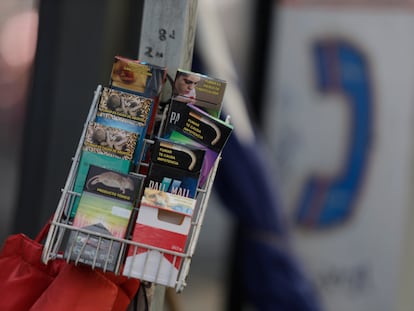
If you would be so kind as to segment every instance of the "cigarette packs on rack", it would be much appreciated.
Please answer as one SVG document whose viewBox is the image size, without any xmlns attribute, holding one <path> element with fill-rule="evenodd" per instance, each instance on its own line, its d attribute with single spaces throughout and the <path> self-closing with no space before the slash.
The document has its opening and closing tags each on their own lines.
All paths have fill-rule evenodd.
<svg viewBox="0 0 414 311">
<path fill-rule="evenodd" d="M 151 111 L 151 115 L 147 130 L 147 135 L 152 135 L 162 89 L 165 83 L 167 75 L 167 68 L 165 67 L 158 66 L 137 60 L 135 60 L 119 56 L 116 56 L 112 67 L 110 82 L 111 88 L 144 96 L 153 99 L 154 103 Z M 136 158 L 133 163 L 137 164 Z"/>
<path fill-rule="evenodd" d="M 108 169 L 112 169 L 123 173 L 128 173 L 131 166 L 131 160 L 135 151 L 138 138 L 138 134 L 124 130 L 108 126 L 94 122 L 90 122 L 87 128 L 83 144 L 82 151 L 74 183 L 73 190 L 76 194 L 80 194 L 83 189 L 89 169 L 90 164 L 94 164 Z M 75 216 L 79 202 L 79 197 L 75 197 L 73 204 L 69 205 L 70 211 L 67 211 L 71 219 Z"/>
<path fill-rule="evenodd" d="M 155 189 L 145 188 L 143 197 L 140 203 L 139 211 L 132 237 L 132 241 L 141 243 L 147 247 L 130 245 L 122 274 L 129 276 L 173 287 L 177 278 L 182 256 L 167 252 L 171 251 L 179 253 L 184 253 L 187 240 L 191 225 L 191 220 L 195 207 L 196 203 L 195 199 L 180 196 Z"/>
<path fill-rule="evenodd" d="M 91 165 L 87 176 L 87 180 L 80 198 L 77 212 L 73 221 L 73 227 L 89 231 L 85 232 L 75 230 L 71 232 L 65 251 L 64 256 L 73 261 L 82 263 L 105 269 L 109 271 L 114 271 L 117 262 L 121 244 L 119 241 L 112 240 L 111 237 L 121 238 L 125 237 L 131 214 L 133 208 L 139 191 L 140 179 L 134 175 L 124 174 L 92 165 Z"/>
<path fill-rule="evenodd" d="M 195 198 L 197 194 L 197 190 L 201 171 L 204 162 L 205 150 L 189 145 L 182 144 L 164 139 L 157 138 L 151 148 L 151 159 L 149 167 L 149 171 L 145 182 L 145 186 L 150 188 L 172 193 L 188 197 Z"/>
<path fill-rule="evenodd" d="M 154 100 L 150 98 L 105 87 L 102 92 L 95 121 L 95 122 L 109 126 L 126 130 L 132 132 L 137 133 L 138 136 L 135 150 L 133 158 L 133 163 L 138 163 L 140 160 L 143 152 L 144 142 L 149 124 L 154 104 Z"/>
<path fill-rule="evenodd" d="M 191 172 L 195 173 L 200 171 L 203 165 L 205 154 L 205 150 L 188 144 L 184 144 L 161 138 L 155 138 L 154 143 L 150 151 L 151 155 L 151 162 L 154 163 L 164 164 L 165 165 L 176 168 L 181 169 L 187 172 Z"/>
<path fill-rule="evenodd" d="M 226 81 L 208 76 L 203 74 L 193 72 L 181 69 L 177 69 L 176 76 L 174 82 L 173 95 L 173 99 L 187 103 L 191 103 L 201 108 L 214 117 L 219 117 L 222 107 L 222 103 L 226 86 Z"/>
<path fill-rule="evenodd" d="M 128 119 L 136 122 L 141 126 L 146 126 L 148 122 L 149 116 L 151 112 L 152 104 L 153 100 L 151 98 L 134 94 L 129 93 L 114 89 L 104 87 L 101 95 L 99 103 L 97 108 L 98 112 L 111 114 L 120 117 L 124 119 Z"/>
<path fill-rule="evenodd" d="M 192 104 L 185 104 L 179 101 L 172 100 L 170 105 L 166 125 L 163 134 L 163 138 L 173 141 L 202 148 L 206 151 L 199 184 L 202 187 L 205 183 L 214 164 L 220 153 L 224 147 L 233 130 L 233 126 L 221 120 L 210 115 Z"/>
</svg>

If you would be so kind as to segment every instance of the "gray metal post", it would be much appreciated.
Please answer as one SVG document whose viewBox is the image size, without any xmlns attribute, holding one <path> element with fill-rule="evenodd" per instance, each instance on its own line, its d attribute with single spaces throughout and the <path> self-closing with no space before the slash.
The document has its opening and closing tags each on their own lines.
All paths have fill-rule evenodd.
<svg viewBox="0 0 414 311">
<path fill-rule="evenodd" d="M 198 0 L 146 0 L 144 3 L 139 46 L 139 52 L 138 59 L 159 66 L 167 66 L 169 77 L 174 78 L 176 70 L 179 68 L 191 70 L 196 26 L 197 8 Z M 166 289 L 164 286 L 158 285 L 152 287 L 150 310 L 161 310 L 165 300 Z M 168 84 L 164 89 L 165 93 L 169 93 Z M 176 293 L 168 293 L 171 297 Z"/>
</svg>

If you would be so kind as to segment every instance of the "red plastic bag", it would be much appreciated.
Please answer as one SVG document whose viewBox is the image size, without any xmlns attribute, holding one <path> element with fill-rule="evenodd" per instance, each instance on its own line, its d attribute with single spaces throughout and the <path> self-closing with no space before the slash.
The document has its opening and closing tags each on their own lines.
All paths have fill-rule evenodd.
<svg viewBox="0 0 414 311">
<path fill-rule="evenodd" d="M 111 273 L 94 270 L 87 266 L 76 266 L 63 260 L 52 260 L 46 265 L 41 262 L 41 258 L 43 247 L 41 243 L 50 225 L 46 225 L 34 241 L 22 233 L 13 235 L 7 238 L 0 252 L 0 292 L 2 296 L 0 300 L 0 311 L 7 311 L 88 311 L 92 310 L 107 311 L 125 311 L 138 290 L 140 283 L 137 279 L 131 279 Z"/>
<path fill-rule="evenodd" d="M 72 311 L 89 311 L 93 310 L 102 311 L 126 311 L 137 290 L 137 280 L 127 278 L 113 275 L 109 277 L 110 273 L 102 273 L 87 266 L 75 266 L 71 264 L 65 265 L 55 279 L 51 284 L 30 309 L 30 311 L 43 311 L 47 310 Z"/>
</svg>

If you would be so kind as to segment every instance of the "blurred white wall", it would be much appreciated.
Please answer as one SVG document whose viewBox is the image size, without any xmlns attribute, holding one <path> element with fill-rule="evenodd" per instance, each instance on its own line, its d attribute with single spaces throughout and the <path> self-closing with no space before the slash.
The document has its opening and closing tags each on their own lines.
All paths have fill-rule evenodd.
<svg viewBox="0 0 414 311">
<path fill-rule="evenodd" d="M 273 42 L 269 62 L 270 72 L 267 80 L 266 133 L 274 156 L 283 202 L 289 216 L 291 229 L 294 233 L 294 246 L 313 281 L 317 286 L 326 311 L 368 310 L 413 310 L 412 225 L 413 146 L 414 94 L 414 42 L 412 34 L 414 27 L 414 10 L 411 1 L 383 1 L 380 5 L 372 1 L 347 2 L 343 1 L 300 1 L 284 1 L 274 8 L 278 17 L 273 26 Z"/>
</svg>

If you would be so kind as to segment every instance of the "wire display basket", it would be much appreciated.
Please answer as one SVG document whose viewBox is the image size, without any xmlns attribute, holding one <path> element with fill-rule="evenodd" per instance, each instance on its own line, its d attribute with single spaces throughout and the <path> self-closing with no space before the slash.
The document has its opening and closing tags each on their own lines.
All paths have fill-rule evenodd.
<svg viewBox="0 0 414 311">
<path fill-rule="evenodd" d="M 192 258 L 194 254 L 207 207 L 220 158 L 218 157 L 203 187 L 197 189 L 196 202 L 185 247 L 183 252 L 175 251 L 133 241 L 130 237 L 118 238 L 103 232 L 73 226 L 71 219 L 69 216 L 75 202 L 81 194 L 73 190 L 88 124 L 95 118 L 99 99 L 103 88 L 99 84 L 95 91 L 91 106 L 74 156 L 72 160 L 72 164 L 51 223 L 42 256 L 42 261 L 46 264 L 52 260 L 64 258 L 66 260 L 75 264 L 84 264 L 79 260 L 87 251 L 90 259 L 87 264 L 93 269 L 99 269 L 157 284 L 175 288 L 176 292 L 180 292 L 185 288 Z M 131 262 L 128 268 L 125 264 L 127 254 L 132 255 L 132 259 L 140 262 Z M 139 207 L 136 203 L 131 215 L 138 214 Z M 140 178 L 145 179 L 145 174 L 130 172 Z M 153 144 L 152 140 L 146 139 L 144 144 Z M 136 264 L 139 266 L 139 270 L 130 268 Z M 139 193 L 142 195 L 142 185 Z M 147 162 L 139 164 L 145 166 Z"/>
</svg>

